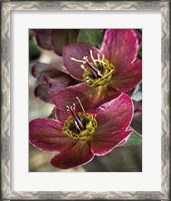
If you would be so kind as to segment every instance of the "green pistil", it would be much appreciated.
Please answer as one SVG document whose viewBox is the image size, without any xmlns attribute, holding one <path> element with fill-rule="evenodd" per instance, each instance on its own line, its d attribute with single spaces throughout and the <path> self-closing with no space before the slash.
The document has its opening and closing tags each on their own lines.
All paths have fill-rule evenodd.
<svg viewBox="0 0 171 201">
<path fill-rule="evenodd" d="M 85 127 L 83 130 L 79 131 L 78 130 L 75 126 L 74 120 L 72 116 L 69 116 L 67 120 L 65 121 L 63 129 L 62 128 L 63 133 L 74 139 L 86 140 L 90 139 L 93 134 L 94 134 L 97 127 L 97 122 L 95 118 L 94 118 L 92 114 L 84 113 L 82 112 L 78 112 L 77 114 L 82 121 L 84 123 Z"/>
<path fill-rule="evenodd" d="M 99 86 L 103 86 L 110 82 L 112 78 L 114 71 L 115 73 L 115 69 L 113 65 L 114 64 L 109 63 L 109 61 L 107 60 L 103 60 L 103 63 L 96 61 L 98 62 L 93 63 L 93 66 L 98 69 L 99 72 L 100 70 L 101 75 L 96 78 L 93 75 L 91 68 L 85 66 L 84 72 L 83 75 L 83 81 L 87 83 L 89 86 L 94 88 Z"/>
</svg>

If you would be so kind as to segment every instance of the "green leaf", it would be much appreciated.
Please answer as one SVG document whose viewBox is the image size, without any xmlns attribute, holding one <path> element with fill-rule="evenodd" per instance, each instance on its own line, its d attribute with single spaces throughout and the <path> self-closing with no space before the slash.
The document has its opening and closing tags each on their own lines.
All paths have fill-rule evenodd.
<svg viewBox="0 0 171 201">
<path fill-rule="evenodd" d="M 33 39 L 33 38 L 29 40 L 29 59 L 32 60 L 39 58 L 40 54 L 40 51 L 37 47 Z"/>
<path fill-rule="evenodd" d="M 138 59 L 142 59 L 142 48 L 141 48 L 138 53 Z"/>
<path fill-rule="evenodd" d="M 135 131 L 134 130 L 128 139 L 126 144 L 124 145 L 130 145 L 141 144 L 142 142 L 142 136 L 137 132 Z"/>
<path fill-rule="evenodd" d="M 78 42 L 87 43 L 95 46 L 99 48 L 101 45 L 102 39 L 102 35 L 100 31 L 101 30 L 93 29 L 81 29 L 78 36 Z"/>
<path fill-rule="evenodd" d="M 56 119 L 56 113 L 55 108 L 54 108 L 51 113 L 48 117 L 48 118 L 55 119 Z"/>
<path fill-rule="evenodd" d="M 142 113 L 140 112 L 136 112 L 136 114 L 135 112 L 132 120 L 131 125 L 131 126 L 135 132 L 140 133 L 138 134 L 142 134 Z"/>
</svg>

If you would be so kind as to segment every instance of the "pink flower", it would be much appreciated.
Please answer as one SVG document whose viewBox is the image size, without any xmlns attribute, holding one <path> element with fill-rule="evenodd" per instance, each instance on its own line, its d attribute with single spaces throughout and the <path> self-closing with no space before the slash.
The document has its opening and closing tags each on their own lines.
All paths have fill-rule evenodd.
<svg viewBox="0 0 171 201">
<path fill-rule="evenodd" d="M 45 118 L 32 120 L 29 125 L 29 135 L 30 143 L 37 148 L 43 151 L 58 153 L 51 159 L 51 164 L 57 168 L 66 169 L 80 166 L 89 162 L 93 159 L 95 155 L 100 156 L 107 154 L 117 146 L 119 146 L 124 143 L 132 131 L 128 129 L 132 119 L 133 111 L 133 105 L 131 100 L 128 95 L 122 94 L 117 98 L 100 106 L 95 110 L 91 110 L 91 100 L 82 93 L 80 91 L 74 90 L 74 87 L 70 87 L 57 93 L 54 97 L 54 102 L 57 107 L 56 112 L 57 120 Z"/>
<path fill-rule="evenodd" d="M 85 83 L 92 88 L 97 88 L 107 94 L 111 89 L 116 90 L 120 92 L 125 92 L 129 91 L 134 88 L 137 84 L 141 82 L 142 78 L 142 59 L 137 60 L 137 56 L 140 44 L 139 41 L 139 37 L 137 34 L 137 32 L 131 29 L 108 29 L 105 33 L 101 48 L 100 50 L 87 44 L 71 44 L 63 48 L 63 63 L 66 68 L 74 78 Z"/>
</svg>

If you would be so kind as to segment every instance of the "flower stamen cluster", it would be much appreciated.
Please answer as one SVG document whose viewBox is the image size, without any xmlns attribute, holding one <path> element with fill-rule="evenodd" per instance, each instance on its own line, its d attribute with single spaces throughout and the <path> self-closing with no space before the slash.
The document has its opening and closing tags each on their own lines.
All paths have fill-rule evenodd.
<svg viewBox="0 0 171 201">
<path fill-rule="evenodd" d="M 65 106 L 67 107 L 67 111 L 71 114 L 65 122 L 64 125 L 63 130 L 62 128 L 63 133 L 74 139 L 78 139 L 85 140 L 89 139 L 94 133 L 96 128 L 97 128 L 97 122 L 95 118 L 94 118 L 92 114 L 86 113 L 80 100 L 77 96 L 76 98 L 81 106 L 83 112 L 76 112 L 76 106 L 74 102 L 73 105 L 74 106 Z"/>
<path fill-rule="evenodd" d="M 93 134 L 94 134 L 97 127 L 97 122 L 93 115 L 88 113 L 78 112 L 77 114 L 73 116 L 72 115 L 68 117 L 69 118 L 65 121 L 64 126 L 62 130 L 63 133 L 74 139 L 86 140 L 90 139 Z M 79 127 L 78 122 L 81 123 Z M 76 116 L 76 119 L 75 117 Z"/>
<path fill-rule="evenodd" d="M 99 86 L 103 86 L 111 81 L 112 77 L 112 75 L 115 71 L 113 64 L 111 64 L 106 58 L 105 60 L 104 53 L 101 58 L 100 55 L 101 54 L 97 54 L 98 59 L 95 59 L 93 55 L 92 50 L 90 50 L 90 56 L 92 61 L 91 63 L 88 59 L 88 56 L 84 56 L 83 59 L 84 60 L 78 60 L 72 57 L 71 60 L 82 63 L 80 66 L 84 71 L 83 74 L 83 81 L 87 83 L 89 86 L 94 88 Z"/>
</svg>

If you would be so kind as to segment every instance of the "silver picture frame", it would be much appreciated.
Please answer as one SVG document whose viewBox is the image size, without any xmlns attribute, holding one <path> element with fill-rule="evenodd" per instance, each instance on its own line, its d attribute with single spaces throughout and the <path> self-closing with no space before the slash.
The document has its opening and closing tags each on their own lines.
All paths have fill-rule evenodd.
<svg viewBox="0 0 171 201">
<path fill-rule="evenodd" d="M 59 200 L 66 199 L 70 200 L 85 199 L 87 200 L 92 199 L 127 199 L 125 200 L 133 199 L 137 200 L 142 199 L 155 200 L 153 199 L 162 200 L 169 200 L 169 173 L 170 166 L 169 155 L 169 143 L 170 139 L 169 134 L 169 78 L 170 72 L 169 68 L 170 52 L 169 45 L 170 41 L 169 28 L 169 1 L 147 1 L 146 2 L 138 1 L 129 2 L 115 1 L 96 2 L 91 1 L 85 2 L 78 1 L 72 2 L 73 1 L 37 2 L 3 1 L 1 2 L 2 8 L 2 22 L 1 41 L 2 53 L 1 72 L 2 90 L 1 88 L 2 96 L 2 100 L 1 143 L 2 147 L 1 162 L 1 170 L 2 196 L 2 200 L 41 200 L 48 199 Z M 162 91 L 162 108 L 161 112 L 162 116 L 161 144 L 161 162 L 162 166 L 161 179 L 161 191 L 157 191 L 145 192 L 141 191 L 131 192 L 112 191 L 102 192 L 94 192 L 88 191 L 85 193 L 84 191 L 70 192 L 64 191 L 48 192 L 32 191 L 34 192 L 24 191 L 10 191 L 11 182 L 10 161 L 11 160 L 10 141 L 10 124 L 12 124 L 10 117 L 10 111 L 13 104 L 10 100 L 11 89 L 10 80 L 10 66 L 11 62 L 10 57 L 10 34 L 11 12 L 15 10 L 25 11 L 26 10 L 55 10 L 53 9 L 60 10 L 115 10 L 135 10 L 139 11 L 148 10 L 152 11 L 157 10 L 161 12 L 162 34 L 161 42 L 162 46 L 161 56 L 162 68 L 161 70 L 162 74 L 162 83 L 161 87 Z"/>
</svg>

